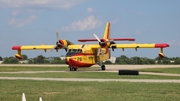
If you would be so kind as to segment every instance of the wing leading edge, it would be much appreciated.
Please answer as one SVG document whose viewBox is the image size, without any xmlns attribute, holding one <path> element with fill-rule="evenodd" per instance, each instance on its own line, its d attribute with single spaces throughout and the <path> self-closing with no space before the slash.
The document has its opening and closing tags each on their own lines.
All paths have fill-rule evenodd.
<svg viewBox="0 0 180 101">
<path fill-rule="evenodd" d="M 12 50 L 49 50 L 53 49 L 55 45 L 33 45 L 31 46 L 14 46 L 13 45 Z"/>
</svg>

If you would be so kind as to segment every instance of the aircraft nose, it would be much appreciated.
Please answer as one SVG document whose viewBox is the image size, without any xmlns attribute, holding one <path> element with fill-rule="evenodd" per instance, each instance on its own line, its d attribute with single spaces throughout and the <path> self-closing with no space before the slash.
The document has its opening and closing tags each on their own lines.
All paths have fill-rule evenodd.
<svg viewBox="0 0 180 101">
<path fill-rule="evenodd" d="M 70 57 L 67 57 L 65 58 L 66 64 L 69 64 L 69 61 Z"/>
</svg>

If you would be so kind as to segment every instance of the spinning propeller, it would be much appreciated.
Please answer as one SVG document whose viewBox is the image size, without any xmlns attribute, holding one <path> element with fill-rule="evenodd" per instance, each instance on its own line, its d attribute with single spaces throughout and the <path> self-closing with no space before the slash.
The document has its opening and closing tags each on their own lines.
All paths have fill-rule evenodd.
<svg viewBox="0 0 180 101">
<path fill-rule="evenodd" d="M 50 50 L 51 53 L 54 49 L 58 52 L 59 47 L 60 48 L 64 48 L 67 52 L 67 48 L 66 45 L 65 47 L 62 39 L 61 41 L 58 33 L 58 31 L 56 31 L 56 37 L 57 41 L 55 46 L 54 46 L 52 50 Z"/>
<path fill-rule="evenodd" d="M 94 33 L 93 35 L 97 40 L 99 42 L 100 48 L 99 47 L 97 56 L 99 56 L 100 51 L 103 51 L 102 52 L 102 57 L 104 55 L 104 51 L 101 50 L 103 49 L 101 48 L 107 47 L 107 43 L 110 42 L 110 46 L 111 44 L 115 44 L 116 43 L 112 40 L 108 40 L 102 39 L 100 40 L 98 36 Z M 114 51 L 114 47 L 112 47 L 113 52 Z"/>
<path fill-rule="evenodd" d="M 107 40 L 109 41 L 104 40 L 100 40 L 96 34 L 94 32 L 93 36 L 98 40 L 100 47 L 98 50 L 97 56 L 99 56 L 101 50 L 102 54 L 102 57 L 104 55 L 104 51 L 102 51 L 102 48 L 108 44 L 106 43 L 111 41 Z"/>
</svg>

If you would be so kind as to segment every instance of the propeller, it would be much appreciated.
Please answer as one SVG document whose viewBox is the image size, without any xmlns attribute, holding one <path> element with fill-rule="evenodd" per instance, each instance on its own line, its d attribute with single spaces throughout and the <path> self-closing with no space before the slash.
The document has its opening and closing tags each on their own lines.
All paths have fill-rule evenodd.
<svg viewBox="0 0 180 101">
<path fill-rule="evenodd" d="M 102 43 L 101 42 L 97 35 L 94 33 L 93 35 L 98 41 L 98 42 Z"/>
<path fill-rule="evenodd" d="M 97 39 L 101 47 L 100 47 L 100 50 L 102 51 L 102 49 L 101 49 L 102 47 L 105 43 L 110 42 L 110 46 L 111 44 L 117 44 L 114 42 L 114 40 L 108 40 L 108 41 L 102 42 L 94 32 L 93 36 Z M 112 47 L 112 51 L 114 51 L 114 47 Z M 102 55 L 104 54 L 104 52 L 102 52 Z M 99 51 L 98 53 L 100 53 Z M 99 54 L 98 55 L 99 55 Z"/>
<path fill-rule="evenodd" d="M 104 52 L 102 50 L 102 45 L 106 42 L 101 42 L 101 41 L 95 33 L 93 35 L 98 41 L 100 45 L 100 49 L 98 49 L 97 56 L 99 56 L 101 50 L 102 53 L 102 56 L 104 56 Z"/>
<path fill-rule="evenodd" d="M 55 49 L 58 53 L 58 48 L 59 46 L 64 47 L 66 52 L 67 52 L 67 47 L 63 46 L 63 45 L 60 41 L 60 39 L 58 31 L 56 31 L 56 37 L 57 41 L 55 46 L 49 51 L 51 52 Z"/>
</svg>

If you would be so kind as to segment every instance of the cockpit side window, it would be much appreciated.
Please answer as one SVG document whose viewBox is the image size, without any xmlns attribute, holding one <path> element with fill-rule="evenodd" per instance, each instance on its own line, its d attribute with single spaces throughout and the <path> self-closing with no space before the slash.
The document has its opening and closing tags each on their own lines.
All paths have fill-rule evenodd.
<svg viewBox="0 0 180 101">
<path fill-rule="evenodd" d="M 71 53 L 71 52 L 76 53 L 82 53 L 82 49 L 69 49 L 68 52 Z"/>
</svg>

